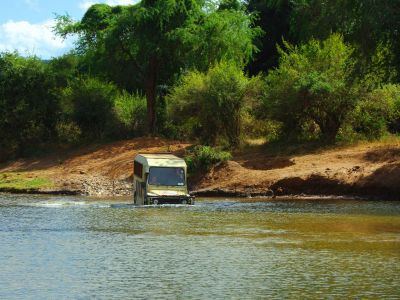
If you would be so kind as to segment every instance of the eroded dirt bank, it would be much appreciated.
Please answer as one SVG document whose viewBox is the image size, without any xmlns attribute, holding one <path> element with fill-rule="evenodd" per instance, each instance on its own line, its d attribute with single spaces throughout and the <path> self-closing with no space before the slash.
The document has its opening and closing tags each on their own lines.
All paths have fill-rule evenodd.
<svg viewBox="0 0 400 300">
<path fill-rule="evenodd" d="M 342 195 L 375 196 L 400 199 L 400 142 L 373 143 L 329 150 L 320 150 L 307 154 L 284 156 L 272 156 L 261 146 L 255 146 L 235 154 L 232 160 L 218 166 L 191 183 L 191 188 L 196 195 L 211 196 L 268 196 L 291 195 Z M 62 193 L 105 196 L 130 195 L 132 183 L 132 159 L 138 152 L 162 152 L 169 151 L 179 156 L 184 155 L 186 148 L 191 144 L 154 138 L 139 138 L 98 146 L 85 147 L 78 150 L 61 152 L 39 159 L 20 160 L 0 165 L 0 173 L 13 172 L 26 172 L 31 177 L 47 177 L 54 183 L 52 188 L 30 191 L 35 192 Z"/>
</svg>

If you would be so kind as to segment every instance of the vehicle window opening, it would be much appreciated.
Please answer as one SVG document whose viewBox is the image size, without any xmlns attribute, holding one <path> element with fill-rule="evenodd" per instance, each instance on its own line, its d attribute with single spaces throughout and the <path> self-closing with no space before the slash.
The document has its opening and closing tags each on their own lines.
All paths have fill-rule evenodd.
<svg viewBox="0 0 400 300">
<path fill-rule="evenodd" d="M 143 170 L 143 165 L 140 163 L 136 161 L 134 161 L 134 174 L 139 177 L 142 178 Z"/>
<path fill-rule="evenodd" d="M 175 186 L 184 186 L 185 184 L 185 175 L 184 170 L 183 168 L 171 167 L 151 167 L 149 171 L 148 183 L 151 185 Z"/>
</svg>

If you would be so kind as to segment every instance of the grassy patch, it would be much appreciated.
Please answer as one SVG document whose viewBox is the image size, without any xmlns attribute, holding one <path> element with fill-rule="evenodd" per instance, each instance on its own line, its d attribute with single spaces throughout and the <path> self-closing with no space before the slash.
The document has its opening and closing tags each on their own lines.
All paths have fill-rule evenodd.
<svg viewBox="0 0 400 300">
<path fill-rule="evenodd" d="M 189 153 L 185 156 L 185 160 L 187 164 L 189 174 L 195 173 L 199 171 L 206 171 L 210 169 L 214 165 L 218 163 L 226 161 L 232 158 L 232 156 L 229 152 L 223 151 L 216 147 L 204 146 L 198 145 L 191 149 Z"/>
<path fill-rule="evenodd" d="M 20 189 L 23 190 L 30 189 L 34 189 L 49 188 L 53 186 L 53 184 L 50 180 L 46 178 L 38 177 L 30 173 L 19 172 L 17 173 L 9 172 L 11 173 L 0 173 L 0 188 Z"/>
</svg>

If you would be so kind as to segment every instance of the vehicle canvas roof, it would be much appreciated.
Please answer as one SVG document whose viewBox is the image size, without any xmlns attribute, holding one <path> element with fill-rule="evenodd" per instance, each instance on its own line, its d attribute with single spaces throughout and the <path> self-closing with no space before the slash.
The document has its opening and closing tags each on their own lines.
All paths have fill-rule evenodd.
<svg viewBox="0 0 400 300">
<path fill-rule="evenodd" d="M 182 160 L 182 159 L 172 154 L 166 153 L 144 153 L 142 154 L 138 154 L 139 157 L 139 155 L 141 156 L 150 159 L 175 159 Z"/>
<path fill-rule="evenodd" d="M 183 159 L 171 154 L 167 154 L 161 153 L 162 154 L 152 153 L 142 153 L 144 154 L 139 154 L 135 157 L 135 161 L 141 162 L 142 163 L 146 163 L 150 166 L 174 167 L 182 167 L 186 168 L 186 164 L 184 160 Z"/>
</svg>

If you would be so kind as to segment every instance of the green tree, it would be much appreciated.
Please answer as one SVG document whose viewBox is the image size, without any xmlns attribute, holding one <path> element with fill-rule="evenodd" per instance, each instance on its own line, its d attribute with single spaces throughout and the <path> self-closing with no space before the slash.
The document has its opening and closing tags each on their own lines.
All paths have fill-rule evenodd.
<svg viewBox="0 0 400 300">
<path fill-rule="evenodd" d="M 140 78 L 141 86 L 145 93 L 147 101 L 148 126 L 151 132 L 155 127 L 155 121 L 156 87 L 164 72 L 170 74 L 180 63 L 179 39 L 176 35 L 176 30 L 182 26 L 194 15 L 200 13 L 201 7 L 198 1 L 156 1 L 144 0 L 134 6 L 112 8 L 104 4 L 97 4 L 89 8 L 80 22 L 73 24 L 63 17 L 59 18 L 58 32 L 62 34 L 76 33 L 80 34 L 78 49 L 94 57 L 101 57 L 104 61 L 110 56 L 112 61 L 119 62 L 118 66 L 128 62 L 134 67 L 136 77 Z"/>
<path fill-rule="evenodd" d="M 55 79 L 55 84 L 57 88 L 65 88 L 71 80 L 75 79 L 78 76 L 79 72 L 78 70 L 79 58 L 76 54 L 67 54 L 60 57 L 54 58 L 49 62 L 49 68 Z"/>
<path fill-rule="evenodd" d="M 234 147 L 240 144 L 242 135 L 242 119 L 249 91 L 250 81 L 236 64 L 231 62 L 222 62 L 209 69 L 207 73 L 201 73 L 196 71 L 190 72 L 182 77 L 181 82 L 174 87 L 171 93 L 167 97 L 170 108 L 170 115 L 172 119 L 184 135 L 199 138 L 202 143 L 213 145 L 226 143 L 230 146 Z"/>
<path fill-rule="evenodd" d="M 282 46 L 283 39 L 293 44 L 305 43 L 312 39 L 326 40 L 333 32 L 342 34 L 346 43 L 350 43 L 355 49 L 354 54 L 357 58 L 357 73 L 362 77 L 366 74 L 378 73 L 380 81 L 374 80 L 376 89 L 381 83 L 399 81 L 400 77 L 400 0 L 342 0 L 332 1 L 310 0 L 248 0 L 246 4 L 249 11 L 258 14 L 257 25 L 268 34 L 257 40 L 257 45 L 261 50 L 253 62 L 249 65 L 249 69 L 253 74 L 260 71 L 265 71 L 277 65 L 279 56 L 274 45 Z"/>
<path fill-rule="evenodd" d="M 362 100 L 358 102 L 354 110 L 350 115 L 349 120 L 355 132 L 362 135 L 368 139 L 377 139 L 381 137 L 389 131 L 395 133 L 400 131 L 400 86 L 398 85 L 388 84 L 374 90 L 365 95 L 365 96 Z"/>
<path fill-rule="evenodd" d="M 63 36 L 70 34 L 78 34 L 78 49 L 88 57 L 91 62 L 88 67 L 92 72 L 93 61 L 101 62 L 93 64 L 110 76 L 105 70 L 109 68 L 121 69 L 125 79 L 134 82 L 137 86 L 124 87 L 131 91 L 137 89 L 143 90 L 147 101 L 147 110 L 148 126 L 151 132 L 155 130 L 156 114 L 157 85 L 172 84 L 176 74 L 194 65 L 204 65 L 204 57 L 208 57 L 207 62 L 216 61 L 227 56 L 234 56 L 241 63 L 246 61 L 254 49 L 250 43 L 255 33 L 250 29 L 252 21 L 242 10 L 234 11 L 231 4 L 217 12 L 219 6 L 214 1 L 192 0 L 144 0 L 135 5 L 123 7 L 110 7 L 104 4 L 98 4 L 90 7 L 80 22 L 74 23 L 66 16 L 58 16 L 57 32 Z M 208 35 L 210 30 L 214 30 L 210 36 L 212 41 L 197 38 L 196 34 Z M 127 65 L 130 72 L 124 74 Z M 111 76 L 114 81 L 123 82 Z M 201 29 L 207 25 L 207 29 Z"/>
<path fill-rule="evenodd" d="M 54 128 L 59 111 L 57 100 L 53 92 L 55 86 L 54 77 L 47 64 L 35 57 L 24 58 L 15 53 L 1 53 L 0 58 L 0 91 L 0 161 L 13 156 L 24 155 L 33 148 L 44 142 L 48 141 L 54 136 Z"/>
<path fill-rule="evenodd" d="M 124 91 L 115 98 L 114 109 L 116 113 L 118 119 L 123 125 L 129 136 L 140 134 L 145 132 L 146 98 L 138 93 L 130 94 Z"/>
<path fill-rule="evenodd" d="M 266 104 L 274 117 L 285 125 L 285 133 L 298 132 L 311 121 L 318 125 L 323 140 L 330 142 L 334 140 L 340 127 L 356 104 L 360 91 L 357 84 L 353 80 L 354 61 L 352 57 L 353 49 L 344 43 L 341 35 L 334 34 L 323 42 L 312 40 L 306 44 L 297 47 L 287 44 L 287 50 L 280 50 L 281 56 L 278 68 L 270 72 L 267 77 L 267 91 Z"/>
<path fill-rule="evenodd" d="M 243 67 L 248 64 L 253 56 L 258 50 L 253 41 L 259 36 L 263 34 L 260 28 L 253 25 L 255 19 L 253 15 L 247 13 L 241 5 L 235 1 L 226 1 L 215 7 L 211 11 L 180 31 L 183 42 L 187 49 L 186 53 L 189 66 L 195 67 L 197 70 L 206 71 L 209 67 L 218 62 L 224 60 L 228 60 L 236 62 L 239 66 Z"/>
<path fill-rule="evenodd" d="M 69 86 L 63 91 L 62 100 L 62 106 L 65 117 L 70 120 L 76 123 L 82 131 L 83 135 L 88 139 L 103 139 L 116 133 L 114 129 L 116 125 L 116 119 L 114 111 L 114 101 L 118 94 L 118 90 L 113 84 L 101 81 L 100 79 L 90 78 L 79 78 L 71 82 Z"/>
<path fill-rule="evenodd" d="M 396 0 L 342 0 L 334 1 L 307 0 L 303 1 L 293 1 L 292 4 L 293 9 L 291 15 L 291 31 L 297 36 L 298 40 L 305 42 L 312 38 L 325 39 L 333 32 L 337 32 L 342 34 L 346 42 L 350 43 L 355 47 L 356 53 L 360 60 L 358 67 L 358 72 L 368 73 L 372 67 L 378 67 L 379 72 L 386 69 L 388 71 L 384 79 L 386 82 L 394 79 L 398 81 L 400 77 L 400 1 Z M 373 57 L 378 52 L 386 55 L 381 58 L 379 66 L 374 65 Z M 397 69 L 397 78 L 394 78 L 393 72 L 389 69 L 394 65 Z M 382 52 L 382 48 L 389 50 Z"/>
</svg>

